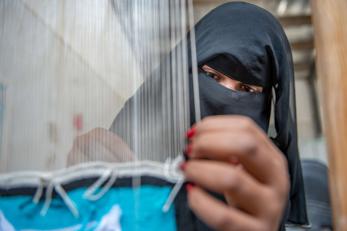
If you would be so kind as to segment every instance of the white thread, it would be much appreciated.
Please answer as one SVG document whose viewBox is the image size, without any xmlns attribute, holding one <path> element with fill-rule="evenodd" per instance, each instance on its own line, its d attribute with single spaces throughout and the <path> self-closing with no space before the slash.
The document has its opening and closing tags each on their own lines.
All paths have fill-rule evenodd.
<svg viewBox="0 0 347 231">
<path fill-rule="evenodd" d="M 40 182 L 38 187 L 34 195 L 33 199 L 33 203 L 38 204 L 39 201 L 42 195 L 44 186 L 46 181 L 44 180 L 46 179 L 40 178 Z"/>
<path fill-rule="evenodd" d="M 195 41 L 196 43 L 195 32 L 194 21 L 193 8 L 193 4 L 192 0 L 188 0 L 189 19 L 190 33 L 191 52 L 192 68 L 193 89 L 194 106 L 195 118 L 196 122 L 200 121 L 201 119 L 200 99 L 199 90 L 199 85 L 197 73 L 198 73 L 197 67 L 196 46 Z"/>
<path fill-rule="evenodd" d="M 165 203 L 162 208 L 162 210 L 165 214 L 169 210 L 173 202 L 182 186 L 185 181 L 185 178 L 183 177 L 177 181 L 170 193 Z M 174 169 L 177 169 L 180 164 L 184 161 L 183 155 L 178 155 L 172 162 L 169 166 L 170 167 Z"/>
<path fill-rule="evenodd" d="M 112 170 L 111 169 L 107 169 L 103 175 L 92 185 L 87 189 L 83 196 L 83 198 L 87 199 L 102 185 L 110 176 L 112 174 Z"/>
<path fill-rule="evenodd" d="M 116 180 L 117 179 L 117 175 L 113 170 L 110 178 L 110 179 L 106 184 L 101 190 L 99 193 L 94 195 L 92 194 L 87 197 L 88 200 L 95 201 L 100 199 L 112 186 Z"/>
<path fill-rule="evenodd" d="M 171 159 L 169 158 L 167 158 L 164 164 L 164 176 L 167 177 L 169 176 L 170 166 Z"/>
<path fill-rule="evenodd" d="M 59 183 L 55 182 L 52 180 L 48 185 L 45 195 L 45 201 L 40 213 L 41 216 L 45 216 L 46 215 L 48 211 L 52 200 L 53 195 L 53 189 L 55 189 L 55 190 L 63 200 L 65 204 L 69 209 L 73 216 L 77 218 L 79 217 L 79 213 L 74 203 L 69 197 L 65 191 Z"/>
<path fill-rule="evenodd" d="M 53 180 L 48 186 L 46 190 L 45 197 L 45 201 L 43 206 L 40 212 L 41 217 L 42 216 L 45 216 L 47 214 L 52 198 L 52 194 L 54 187 Z"/>
<path fill-rule="evenodd" d="M 75 203 L 70 199 L 68 195 L 60 184 L 55 184 L 55 187 L 54 187 L 56 191 L 61 197 L 71 212 L 74 216 L 76 218 L 80 217 L 79 216 L 79 212 L 77 208 L 76 207 Z"/>
<path fill-rule="evenodd" d="M 183 153 L 179 153 L 176 158 L 172 161 L 172 165 L 174 169 L 178 168 L 178 167 L 181 163 L 185 161 L 184 156 L 184 154 Z"/>
<path fill-rule="evenodd" d="M 185 180 L 183 179 L 182 179 L 178 181 L 174 186 L 168 197 L 168 198 L 162 208 L 162 210 L 164 213 L 168 212 L 173 202 L 182 186 Z"/>
</svg>

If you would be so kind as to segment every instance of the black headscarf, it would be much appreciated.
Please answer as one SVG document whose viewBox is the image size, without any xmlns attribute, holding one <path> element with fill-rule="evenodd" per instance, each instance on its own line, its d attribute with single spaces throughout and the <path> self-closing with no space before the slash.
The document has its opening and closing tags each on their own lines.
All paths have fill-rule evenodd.
<svg viewBox="0 0 347 231">
<path fill-rule="evenodd" d="M 199 68 L 205 64 L 228 76 L 247 84 L 263 86 L 263 93 L 255 93 L 234 91 L 224 87 L 200 70 L 198 78 L 199 82 L 201 116 L 236 114 L 251 117 L 266 133 L 268 129 L 271 109 L 271 100 L 275 101 L 274 117 L 277 136 L 273 138 L 274 142 L 287 158 L 291 184 L 288 207 L 286 216 L 289 223 L 307 225 L 307 220 L 305 198 L 301 167 L 297 144 L 293 65 L 290 47 L 285 33 L 275 17 L 263 9 L 251 4 L 238 2 L 224 4 L 211 11 L 195 26 L 197 60 Z M 145 82 L 136 94 L 126 104 L 113 123 L 111 129 L 126 139 L 126 135 L 117 121 L 133 116 L 135 98 L 145 94 L 150 87 L 154 104 L 148 104 L 148 110 L 157 112 L 156 117 L 168 117 L 162 109 L 161 103 L 170 104 L 170 94 L 166 94 L 159 70 Z M 145 146 L 157 145 L 161 146 L 164 153 L 166 144 L 160 136 L 166 132 L 172 132 L 175 126 L 175 120 L 167 129 L 159 131 L 159 136 L 155 138 L 143 136 Z M 194 123 L 194 112 L 191 116 L 191 123 Z M 191 95 L 191 109 L 193 104 L 193 99 Z M 138 130 L 139 134 L 142 132 L 143 128 Z M 149 121 L 157 118 L 148 118 Z M 146 117 L 145 113 L 141 115 Z"/>
<path fill-rule="evenodd" d="M 332 223 L 332 211 L 331 206 L 329 189 L 328 168 L 326 165 L 316 160 L 311 160 L 307 159 L 302 161 L 303 172 L 304 182 L 306 190 L 307 206 L 308 214 L 310 221 L 312 230 L 333 230 Z"/>
</svg>

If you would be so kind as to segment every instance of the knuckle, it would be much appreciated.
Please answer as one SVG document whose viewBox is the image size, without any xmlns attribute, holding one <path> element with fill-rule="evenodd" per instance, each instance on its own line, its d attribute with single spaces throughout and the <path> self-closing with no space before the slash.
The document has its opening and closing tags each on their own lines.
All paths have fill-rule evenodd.
<svg viewBox="0 0 347 231">
<path fill-rule="evenodd" d="M 208 146 L 206 141 L 205 138 L 206 137 L 199 136 L 201 137 L 196 137 L 194 141 L 192 142 L 191 151 L 195 153 L 195 155 L 199 155 L 204 152 L 204 151 L 207 147 Z"/>
<path fill-rule="evenodd" d="M 203 148 L 204 142 L 200 142 L 200 138 L 198 138 L 194 141 L 195 142 L 190 145 L 192 145 L 191 147 L 191 151 L 197 154 L 201 153 L 203 151 L 204 147 Z"/>
<path fill-rule="evenodd" d="M 224 177 L 224 184 L 228 191 L 231 191 L 235 193 L 239 191 L 241 191 L 242 185 L 242 178 L 241 174 L 237 171 L 234 171 Z"/>
<path fill-rule="evenodd" d="M 255 138 L 254 134 L 250 133 L 244 133 L 242 137 L 243 149 L 245 155 L 254 155 L 259 147 L 259 143 L 257 139 Z"/>
<path fill-rule="evenodd" d="M 273 217 L 281 213 L 284 207 L 284 205 L 283 200 L 284 202 L 286 197 L 282 197 L 276 190 L 272 190 L 267 193 L 267 197 L 266 198 L 270 201 L 271 199 L 272 203 L 269 203 L 267 207 L 266 208 L 267 212 L 265 213 L 268 214 L 272 217 Z"/>
<path fill-rule="evenodd" d="M 273 203 L 269 204 L 268 210 L 271 211 L 277 211 L 277 214 L 280 208 L 277 206 L 284 206 L 284 204 L 288 197 L 289 189 L 290 185 L 289 184 L 289 175 L 286 173 L 283 174 L 284 178 L 283 176 L 282 178 L 282 173 L 276 173 L 277 175 L 279 174 L 281 175 L 280 177 L 276 177 L 276 181 L 269 185 L 264 190 L 263 197 L 264 195 L 264 200 L 272 201 Z"/>
<path fill-rule="evenodd" d="M 238 122 L 244 130 L 249 131 L 254 131 L 255 124 L 253 120 L 251 118 L 244 116 L 239 116 L 238 119 L 239 121 Z"/>
<path fill-rule="evenodd" d="M 271 163 L 270 164 L 274 167 L 272 168 L 277 169 L 281 170 L 279 169 L 285 170 L 286 168 L 285 164 L 283 163 L 285 163 L 283 159 L 285 158 L 279 155 L 276 155 L 278 156 L 274 156 L 271 160 Z M 282 170 L 281 172 L 283 172 Z"/>
<path fill-rule="evenodd" d="M 232 217 L 228 214 L 230 213 L 225 212 L 223 213 L 221 213 L 220 216 L 218 216 L 215 222 L 215 226 L 216 230 L 226 230 L 230 229 L 230 227 L 232 223 Z"/>
<path fill-rule="evenodd" d="M 272 216 L 277 214 L 279 213 L 281 209 L 280 208 L 279 203 L 269 203 L 268 207 L 267 208 L 268 213 L 272 215 Z"/>
</svg>

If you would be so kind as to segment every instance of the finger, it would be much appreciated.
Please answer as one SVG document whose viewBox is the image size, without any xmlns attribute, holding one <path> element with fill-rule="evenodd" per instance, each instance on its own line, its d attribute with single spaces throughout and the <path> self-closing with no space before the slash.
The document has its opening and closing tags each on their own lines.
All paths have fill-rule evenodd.
<svg viewBox="0 0 347 231">
<path fill-rule="evenodd" d="M 236 133 L 225 131 L 215 132 L 206 133 L 195 138 L 191 144 L 191 148 L 189 157 L 193 159 L 208 159 L 228 161 L 232 158 L 236 158 L 249 173 L 263 183 L 273 183 L 277 184 L 279 181 L 283 181 L 283 179 L 286 175 L 287 171 L 282 171 L 287 169 L 286 161 L 281 153 L 272 145 L 267 144 L 263 141 L 256 138 L 251 134 L 247 132 L 242 132 Z"/>
<path fill-rule="evenodd" d="M 81 136 L 76 137 L 74 141 L 74 148 L 76 148 L 83 152 L 89 159 L 89 161 L 96 160 L 114 162 L 120 162 L 129 161 L 133 160 L 133 153 L 124 141 L 119 137 L 116 134 L 112 133 L 105 129 L 101 128 L 96 128 Z"/>
<path fill-rule="evenodd" d="M 132 152 L 126 143 L 118 136 L 114 133 L 102 128 L 98 128 L 93 130 L 93 134 L 94 134 L 93 138 L 106 148 L 115 156 L 115 158 L 119 160 L 119 162 L 134 160 Z"/>
<path fill-rule="evenodd" d="M 202 135 L 206 134 L 210 134 L 216 132 L 224 132 L 232 134 L 242 137 L 241 142 L 238 146 L 241 149 L 245 151 L 251 151 L 255 148 L 261 146 L 256 144 L 262 144 L 263 148 L 275 149 L 276 152 L 280 152 L 277 147 L 273 144 L 266 134 L 259 128 L 253 120 L 245 116 L 235 115 L 221 115 L 219 116 L 211 116 L 204 119 L 200 122 L 194 125 L 194 139 Z M 223 141 L 230 142 L 227 138 Z M 271 159 L 273 157 L 267 156 Z M 239 145 L 243 143 L 245 145 Z"/>
<path fill-rule="evenodd" d="M 254 215 L 260 215 L 264 210 L 267 205 L 265 202 L 271 199 L 268 187 L 259 183 L 246 172 L 240 168 L 232 166 L 229 164 L 215 161 L 201 160 L 194 160 L 186 163 L 184 170 L 185 175 L 187 180 L 203 187 L 207 189 L 221 194 L 225 193 L 232 201 L 237 206 L 247 212 Z"/>
<path fill-rule="evenodd" d="M 212 197 L 205 192 L 201 189 L 195 185 L 188 193 L 188 202 L 190 207 L 198 217 L 208 224 L 212 228 L 216 230 L 224 230 L 222 231 L 235 230 L 241 231 L 243 230 L 247 231 L 252 230 L 261 230 L 259 223 L 256 219 L 245 213 L 232 207 L 229 207 L 220 201 Z"/>
</svg>

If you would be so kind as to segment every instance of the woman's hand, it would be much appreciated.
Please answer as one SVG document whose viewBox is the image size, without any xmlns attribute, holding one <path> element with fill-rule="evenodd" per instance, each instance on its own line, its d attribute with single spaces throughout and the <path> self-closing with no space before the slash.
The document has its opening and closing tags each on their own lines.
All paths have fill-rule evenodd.
<svg viewBox="0 0 347 231">
<path fill-rule="evenodd" d="M 78 136 L 74 139 L 73 146 L 71 150 L 68 155 L 67 162 L 67 166 L 78 164 L 84 162 L 96 161 L 115 162 L 125 162 L 134 160 L 134 156 L 132 152 L 126 143 L 118 136 L 114 133 L 110 132 L 103 128 L 95 128 L 87 133 L 80 136 Z"/>
<path fill-rule="evenodd" d="M 278 230 L 286 203 L 289 186 L 289 180 L 287 170 L 287 162 L 283 155 L 269 139 L 266 134 L 249 119 L 241 116 L 216 116 L 206 118 L 195 125 L 193 129 L 188 132 L 190 143 L 187 149 L 187 155 L 191 159 L 181 166 L 188 181 L 195 183 L 187 185 L 189 205 L 196 215 L 214 229 L 221 230 L 273 231 Z M 204 189 L 216 192 L 224 195 L 228 203 L 221 202 L 207 193 Z"/>
</svg>

